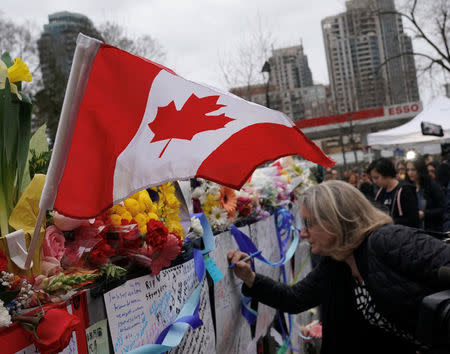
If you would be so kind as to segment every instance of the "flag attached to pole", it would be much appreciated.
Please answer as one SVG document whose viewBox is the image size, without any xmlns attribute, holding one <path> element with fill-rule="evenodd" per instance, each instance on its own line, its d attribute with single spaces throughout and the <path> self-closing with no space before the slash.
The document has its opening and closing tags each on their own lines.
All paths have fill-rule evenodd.
<svg viewBox="0 0 450 354">
<path fill-rule="evenodd" d="M 80 34 L 76 47 L 82 45 L 90 50 L 89 55 L 75 56 L 72 71 L 78 67 L 78 75 L 71 73 L 75 92 L 72 97 L 65 97 L 66 121 L 60 123 L 54 148 L 64 152 L 54 152 L 49 173 L 41 207 L 52 209 L 71 217 L 86 218 L 97 215 L 112 204 L 122 200 L 138 190 L 173 180 L 200 177 L 237 189 L 241 187 L 259 164 L 287 155 L 299 155 L 311 161 L 326 166 L 333 166 L 334 162 L 300 131 L 288 117 L 282 113 L 244 100 L 232 94 L 184 79 L 165 67 Z M 61 126 L 68 128 L 60 133 Z"/>
</svg>

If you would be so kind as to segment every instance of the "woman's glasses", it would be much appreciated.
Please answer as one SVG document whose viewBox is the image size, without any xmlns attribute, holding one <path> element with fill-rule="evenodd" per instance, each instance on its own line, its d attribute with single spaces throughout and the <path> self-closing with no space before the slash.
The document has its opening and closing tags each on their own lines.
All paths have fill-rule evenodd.
<svg viewBox="0 0 450 354">
<path fill-rule="evenodd" d="M 306 232 L 309 232 L 309 229 L 313 226 L 314 226 L 316 222 L 315 221 L 313 218 L 302 218 L 302 222 L 303 226 L 304 227 Z"/>
</svg>

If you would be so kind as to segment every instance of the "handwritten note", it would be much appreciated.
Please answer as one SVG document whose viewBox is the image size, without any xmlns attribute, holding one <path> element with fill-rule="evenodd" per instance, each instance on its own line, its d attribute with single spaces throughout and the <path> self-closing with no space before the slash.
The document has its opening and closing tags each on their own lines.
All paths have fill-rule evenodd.
<svg viewBox="0 0 450 354">
<path fill-rule="evenodd" d="M 106 319 L 98 322 L 92 325 L 86 329 L 86 333 L 87 345 L 89 354 L 110 354 L 108 339 L 108 334 L 107 321 Z"/>
<path fill-rule="evenodd" d="M 152 276 L 148 275 L 128 281 L 123 285 L 112 290 L 104 295 L 106 310 L 115 353 L 125 353 L 144 344 L 152 344 L 167 325 L 174 321 L 187 299 L 191 294 L 198 282 L 195 274 L 194 261 L 190 260 L 184 264 L 161 271 L 160 275 Z"/>
<path fill-rule="evenodd" d="M 251 340 L 251 334 L 250 327 L 247 322 L 241 314 L 241 291 L 242 281 L 238 279 L 228 267 L 228 261 L 226 257 L 227 252 L 231 249 L 239 249 L 230 232 L 225 232 L 215 237 L 216 247 L 214 251 L 210 253 L 210 257 L 212 257 L 224 276 L 221 280 L 214 285 L 214 299 L 216 319 L 216 353 L 245 353 L 247 349 L 248 344 Z M 239 229 L 249 236 L 249 227 L 244 227 Z"/>
<path fill-rule="evenodd" d="M 270 215 L 270 217 L 260 221 L 257 223 L 250 225 L 251 234 L 256 238 L 257 246 L 261 250 L 263 255 L 272 262 L 276 262 L 280 259 L 280 255 L 275 226 L 274 217 Z M 273 320 L 277 310 L 258 302 L 258 315 L 256 323 L 255 338 L 259 338 L 265 335 Z M 278 281 L 280 273 L 280 267 L 273 267 L 259 261 L 255 261 L 255 268 L 256 272 L 267 276 Z"/>
<path fill-rule="evenodd" d="M 193 330 L 189 328 L 180 344 L 180 345 L 168 352 L 171 354 L 196 353 L 197 354 L 212 354 L 216 353 L 215 346 L 215 337 L 211 311 L 211 306 L 209 298 L 209 292 L 206 280 L 203 284 L 202 288 L 199 312 L 199 315 L 203 322 L 203 325 Z"/>
</svg>

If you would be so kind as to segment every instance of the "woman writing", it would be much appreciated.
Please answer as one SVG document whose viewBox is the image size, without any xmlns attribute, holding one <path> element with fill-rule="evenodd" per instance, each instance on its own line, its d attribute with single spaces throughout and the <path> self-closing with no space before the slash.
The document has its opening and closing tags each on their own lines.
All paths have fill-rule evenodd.
<svg viewBox="0 0 450 354">
<path fill-rule="evenodd" d="M 310 243 L 313 254 L 324 256 L 320 264 L 312 270 L 306 278 L 291 287 L 253 272 L 249 264 L 241 261 L 247 254 L 234 250 L 227 252 L 229 261 L 236 264 L 235 274 L 244 281 L 243 294 L 285 312 L 298 313 L 322 304 L 323 336 L 321 353 L 413 353 L 424 344 L 414 337 L 422 297 L 445 289 L 445 284 L 441 284 L 437 275 L 440 267 L 450 265 L 450 246 L 421 232 L 399 225 L 393 225 L 390 217 L 376 208 L 355 188 L 345 182 L 329 181 L 309 188 L 301 197 L 300 202 L 303 224 L 301 235 Z"/>
</svg>

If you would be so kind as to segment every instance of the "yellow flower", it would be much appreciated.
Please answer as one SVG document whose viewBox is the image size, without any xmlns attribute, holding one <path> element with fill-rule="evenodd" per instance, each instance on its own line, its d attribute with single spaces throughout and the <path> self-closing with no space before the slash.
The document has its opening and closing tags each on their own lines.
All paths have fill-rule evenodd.
<svg viewBox="0 0 450 354">
<path fill-rule="evenodd" d="M 124 200 L 124 204 L 126 209 L 134 216 L 139 213 L 139 204 L 137 200 L 132 198 L 129 198 Z"/>
<path fill-rule="evenodd" d="M 140 204 L 144 204 L 145 208 L 145 211 L 151 211 L 153 207 L 153 203 L 147 191 L 148 190 L 143 190 L 138 193 L 138 200 Z"/>
<path fill-rule="evenodd" d="M 147 225 L 145 224 L 141 225 L 138 225 L 138 229 L 141 235 L 142 234 L 146 234 L 147 232 Z"/>
<path fill-rule="evenodd" d="M 109 210 L 109 212 L 113 214 L 117 214 L 119 215 L 123 214 L 126 210 L 124 206 L 120 204 L 115 204 L 117 205 L 113 205 Z"/>
<path fill-rule="evenodd" d="M 121 224 L 122 217 L 120 215 L 116 214 L 111 214 L 110 216 L 111 222 L 113 226 L 120 226 Z"/>
<path fill-rule="evenodd" d="M 150 219 L 159 220 L 158 214 L 157 216 L 156 213 L 152 212 L 149 212 L 148 215 L 150 221 Z"/>
<path fill-rule="evenodd" d="M 217 200 L 216 196 L 212 194 L 208 194 L 208 195 L 205 200 L 205 201 L 202 206 L 202 208 L 205 214 L 208 216 L 210 215 L 213 207 L 219 205 L 219 201 Z"/>
<path fill-rule="evenodd" d="M 10 67 L 8 69 L 8 76 L 10 83 L 12 83 L 20 81 L 25 81 L 29 82 L 32 81 L 32 74 L 30 73 L 28 67 L 19 57 L 14 60 L 14 64 Z"/>
<path fill-rule="evenodd" d="M 134 216 L 134 220 L 138 223 L 139 226 L 144 225 L 146 224 L 148 220 L 148 216 L 146 214 L 142 213 L 139 213 Z"/>
<path fill-rule="evenodd" d="M 132 221 L 130 220 L 134 218 L 133 217 L 130 212 L 126 211 L 121 214 L 122 219 L 126 219 L 128 222 Z"/>
</svg>

